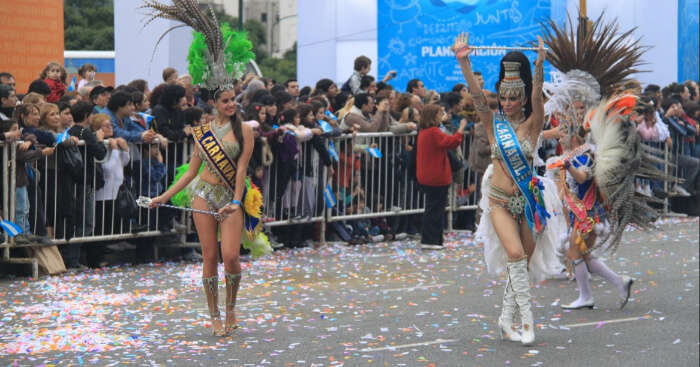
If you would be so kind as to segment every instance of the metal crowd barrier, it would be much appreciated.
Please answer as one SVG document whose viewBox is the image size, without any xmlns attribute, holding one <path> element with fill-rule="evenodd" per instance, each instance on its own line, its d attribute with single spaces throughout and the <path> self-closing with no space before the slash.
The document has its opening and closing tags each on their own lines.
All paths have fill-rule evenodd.
<svg viewBox="0 0 700 367">
<path fill-rule="evenodd" d="M 265 227 L 270 227 L 310 223 L 319 223 L 321 227 L 320 240 L 325 241 L 326 225 L 331 222 L 421 214 L 425 208 L 425 198 L 414 179 L 409 176 L 407 162 L 410 149 L 415 146 L 416 134 L 397 134 L 382 132 L 340 136 L 328 140 L 335 149 L 337 158 L 330 167 L 335 171 L 331 174 L 309 142 L 301 143 L 296 159 L 283 161 L 276 154 L 271 165 L 263 167 L 262 188 L 264 196 Z M 186 245 L 186 235 L 195 232 L 191 217 L 185 212 L 164 209 L 148 210 L 140 208 L 134 218 L 119 218 L 113 201 L 95 199 L 96 176 L 87 174 L 108 159 L 111 152 L 107 145 L 108 156 L 102 161 L 87 162 L 85 148 L 80 148 L 85 164 L 83 185 L 66 188 L 61 178 L 62 173 L 57 160 L 59 146 L 52 156 L 44 157 L 32 164 L 37 177 L 29 184 L 31 226 L 33 234 L 43 235 L 46 227 L 53 228 L 53 233 L 47 233 L 54 244 L 97 242 L 176 234 L 181 245 Z M 172 181 L 177 167 L 187 162 L 195 148 L 191 142 L 171 143 L 161 149 L 166 178 L 159 180 L 150 180 L 158 173 L 148 161 L 160 147 L 154 144 L 129 144 L 130 159 L 124 168 L 124 180 L 129 186 L 134 196 L 152 196 L 162 193 Z M 480 176 L 468 168 L 466 162 L 472 137 L 468 135 L 459 149 L 465 161 L 464 182 L 451 185 L 446 210 L 448 218 L 446 228 L 452 230 L 453 214 L 462 211 L 476 210 L 479 197 Z M 3 167 L 2 218 L 15 221 L 15 170 L 23 168 L 15 166 L 16 143 L 6 144 L 1 142 Z M 678 164 L 684 152 L 682 146 L 669 148 L 656 145 L 664 150 L 664 170 L 671 175 L 682 177 L 686 165 Z M 36 269 L 36 258 L 10 258 L 10 248 L 15 245 L 5 235 L 5 242 L 1 245 L 3 262 L 31 263 Z M 185 227 L 184 233 L 162 232 L 158 227 L 169 226 L 171 218 L 177 218 Z M 328 187 L 337 201 L 333 207 L 326 207 L 324 195 Z M 381 159 L 374 156 L 364 148 L 376 148 L 381 154 Z M 464 195 L 464 189 L 473 185 L 477 190 Z M 66 205 L 74 205 L 73 214 L 65 212 Z M 157 259 L 158 243 L 154 241 L 154 255 Z M 664 212 L 668 213 L 668 200 L 664 200 Z M 66 225 L 72 222 L 75 229 L 74 234 Z M 250 174 L 255 174 L 255 167 L 251 167 Z M 61 196 L 70 192 L 70 197 Z"/>
</svg>

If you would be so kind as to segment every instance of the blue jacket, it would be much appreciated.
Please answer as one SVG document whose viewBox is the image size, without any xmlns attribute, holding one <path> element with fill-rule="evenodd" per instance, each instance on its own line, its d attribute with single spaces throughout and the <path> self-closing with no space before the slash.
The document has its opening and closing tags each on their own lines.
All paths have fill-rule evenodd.
<svg viewBox="0 0 700 367">
<path fill-rule="evenodd" d="M 164 190 L 164 180 L 166 173 L 166 167 L 164 163 L 158 162 L 156 158 L 150 157 L 151 158 L 143 157 L 141 161 L 141 176 L 142 178 L 140 194 L 151 197 L 155 197 L 161 194 Z"/>
<path fill-rule="evenodd" d="M 109 116 L 113 127 L 115 137 L 121 137 L 130 142 L 138 143 L 143 141 L 141 136 L 145 130 L 142 126 L 135 122 L 129 117 L 124 117 L 120 123 L 115 113 L 107 108 L 102 112 Z"/>
</svg>

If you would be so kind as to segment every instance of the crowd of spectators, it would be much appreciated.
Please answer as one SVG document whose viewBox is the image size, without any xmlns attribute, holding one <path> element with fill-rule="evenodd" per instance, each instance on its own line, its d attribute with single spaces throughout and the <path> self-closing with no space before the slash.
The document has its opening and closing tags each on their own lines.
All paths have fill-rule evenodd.
<svg viewBox="0 0 700 367">
<path fill-rule="evenodd" d="M 329 186 L 338 201 L 332 210 L 337 214 L 359 214 L 403 209 L 420 198 L 419 185 L 407 185 L 404 179 L 415 177 L 415 136 L 425 105 L 438 106 L 444 116 L 436 126 L 446 134 L 454 134 L 464 122 L 464 143 L 450 152 L 451 181 L 457 184 L 457 203 L 475 204 L 481 175 L 491 160 L 484 122 L 478 120 L 465 84 L 457 84 L 449 91 L 429 91 L 420 79 L 411 79 L 406 86 L 393 85 L 396 71 L 389 71 L 380 82 L 369 74 L 373 65 L 368 57 L 357 57 L 351 77 L 340 86 L 330 79 L 321 79 L 312 86 L 300 86 L 296 80 L 277 81 L 248 74 L 234 85 L 240 114 L 256 130 L 256 144 L 248 172 L 254 183 L 262 188 L 274 207 L 267 208 L 268 220 L 287 220 L 289 225 L 272 227 L 271 234 L 276 244 L 290 247 L 309 246 L 319 235 L 319 223 L 309 220 L 324 214 L 324 190 Z M 191 139 L 192 127 L 214 120 L 212 91 L 193 84 L 190 75 L 179 75 L 173 67 L 163 70 L 163 83 L 151 89 L 147 82 L 139 79 L 115 88 L 95 79 L 96 67 L 87 63 L 80 68 L 76 90 L 68 92 L 67 73 L 63 66 L 51 61 L 23 95 L 17 94 L 14 77 L 9 72 L 0 72 L 0 139 L 23 142 L 17 146 L 15 221 L 26 234 L 16 237 L 16 242 L 47 241 L 54 238 L 86 237 L 156 229 L 166 232 L 182 229 L 175 212 L 161 209 L 156 215 L 143 210 L 130 217 L 120 198 L 126 190 L 133 196 L 158 196 L 172 182 L 178 166 L 188 161 L 183 146 Z M 673 186 L 671 194 L 683 196 L 695 194 L 698 170 L 699 132 L 698 85 L 693 80 L 664 86 L 648 85 L 644 88 L 632 81 L 624 89 L 637 93 L 647 105 L 636 117 L 640 136 L 649 143 L 665 144 L 675 156 L 683 183 Z M 416 215 L 395 216 L 330 222 L 326 238 L 354 244 L 414 236 L 421 232 L 421 217 Z M 68 267 L 81 267 L 80 245 L 61 246 Z M 471 211 L 454 216 L 454 228 L 474 229 L 476 218 Z M 646 195 L 665 195 L 659 183 L 639 181 L 637 191 Z M 385 132 L 402 135 L 378 145 L 376 140 L 356 134 Z M 545 142 L 539 152 L 543 160 L 558 153 L 556 141 Z M 77 157 L 84 157 L 85 170 L 73 170 Z M 491 109 L 497 109 L 496 96 L 486 91 Z"/>
</svg>

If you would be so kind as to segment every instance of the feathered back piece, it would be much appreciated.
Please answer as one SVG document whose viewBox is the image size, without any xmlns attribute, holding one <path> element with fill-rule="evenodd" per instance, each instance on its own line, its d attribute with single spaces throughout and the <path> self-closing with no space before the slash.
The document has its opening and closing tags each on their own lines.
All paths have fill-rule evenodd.
<svg viewBox="0 0 700 367">
<path fill-rule="evenodd" d="M 575 30 L 571 16 L 568 17 L 568 24 L 561 28 L 552 20 L 542 24 L 544 42 L 548 49 L 547 59 L 555 68 L 564 73 L 574 70 L 579 70 L 589 74 L 596 80 L 599 86 L 599 93 L 604 97 L 610 96 L 616 86 L 633 74 L 641 71 L 636 68 L 644 64 L 639 60 L 641 56 L 649 47 L 639 45 L 640 39 L 633 39 L 634 28 L 619 34 L 616 20 L 604 25 L 602 14 L 587 30 L 585 23 L 579 23 Z"/>
<path fill-rule="evenodd" d="M 596 161 L 593 170 L 593 176 L 600 192 L 602 201 L 608 214 L 611 228 L 606 238 L 601 243 L 609 241 L 606 250 L 613 252 L 617 249 L 623 233 L 628 224 L 642 228 L 653 228 L 652 220 L 659 214 L 647 204 L 651 199 L 635 192 L 635 177 L 644 177 L 654 180 L 666 180 L 671 179 L 655 166 L 664 161 L 658 156 L 660 152 L 642 143 L 634 122 L 629 117 L 636 100 L 636 96 L 626 95 L 603 101 L 599 106 L 591 111 L 590 124 L 591 137 L 596 145 L 595 157 Z"/>
<path fill-rule="evenodd" d="M 144 0 L 144 5 L 141 7 L 151 11 L 151 18 L 145 23 L 148 24 L 158 18 L 180 21 L 185 24 L 170 28 L 160 37 L 159 41 L 168 33 L 172 30 L 186 25 L 203 34 L 207 48 L 210 70 L 210 74 L 207 79 L 205 84 L 211 88 L 221 88 L 233 86 L 233 80 L 226 70 L 224 47 L 224 41 L 218 20 L 210 6 L 209 8 L 210 16 L 204 13 L 200 8 L 197 0 L 172 0 L 173 5 L 167 5 L 155 0 Z"/>
</svg>

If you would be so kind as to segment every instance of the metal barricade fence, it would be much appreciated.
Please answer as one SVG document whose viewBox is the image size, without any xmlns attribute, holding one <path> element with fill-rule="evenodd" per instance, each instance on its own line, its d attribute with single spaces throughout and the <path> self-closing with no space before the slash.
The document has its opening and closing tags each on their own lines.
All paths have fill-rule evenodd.
<svg viewBox="0 0 700 367">
<path fill-rule="evenodd" d="M 425 210 L 425 197 L 408 171 L 410 150 L 415 147 L 416 133 L 400 134 L 382 132 L 340 136 L 329 140 L 337 153 L 337 160 L 327 167 L 310 141 L 298 144 L 298 153 L 285 159 L 278 153 L 270 166 L 250 167 L 250 174 L 263 186 L 265 227 L 283 226 L 293 224 L 320 223 L 321 242 L 325 240 L 326 223 L 375 218 L 417 215 Z M 188 162 L 194 148 L 192 141 L 164 145 L 129 143 L 128 161 L 120 152 L 107 146 L 107 155 L 102 161 L 88 160 L 87 148 L 82 143 L 79 148 L 84 164 L 82 183 L 75 186 L 60 166 L 58 157 L 63 146 L 59 146 L 53 155 L 41 158 L 30 166 L 34 177 L 29 186 L 31 234 L 49 235 L 55 244 L 108 241 L 170 234 L 174 232 L 158 230 L 172 225 L 171 219 L 178 218 L 186 227 L 186 233 L 181 233 L 180 242 L 185 243 L 185 235 L 194 232 L 191 217 L 184 212 L 163 208 L 155 210 L 138 209 L 137 215 L 123 219 L 118 213 L 116 205 L 116 188 L 124 184 L 135 198 L 142 195 L 152 197 L 165 191 L 175 176 L 177 167 Z M 477 209 L 481 176 L 469 169 L 466 163 L 472 138 L 468 134 L 460 148 L 464 162 L 463 183 L 451 185 L 446 211 L 448 216 L 447 229 L 452 230 L 452 215 L 457 212 Z M 15 220 L 15 169 L 30 169 L 16 166 L 16 143 L 1 143 L 3 164 L 2 215 L 11 221 Z M 675 147 L 671 150 L 664 146 L 664 170 L 679 178 L 684 172 L 684 165 L 678 162 L 683 147 Z M 337 202 L 331 209 L 325 205 L 324 192 L 328 186 Z M 3 246 L 3 261 L 10 261 L 12 243 L 6 236 Z M 104 172 L 105 186 L 96 190 L 97 175 L 93 173 L 100 169 Z M 376 148 L 381 154 L 381 158 L 376 157 L 365 148 Z M 118 182 L 118 170 L 122 170 L 122 182 Z M 33 259 L 14 259 L 20 262 L 31 262 Z"/>
</svg>

